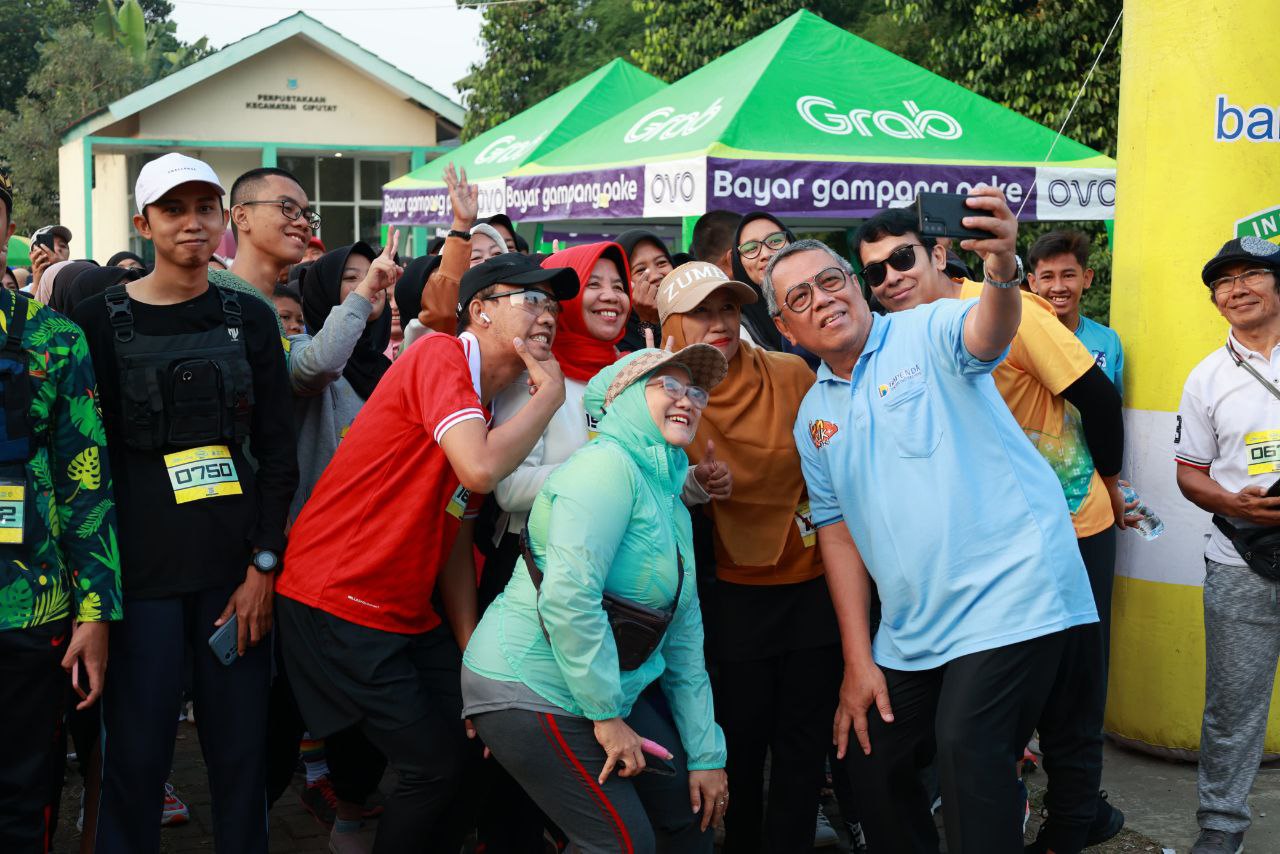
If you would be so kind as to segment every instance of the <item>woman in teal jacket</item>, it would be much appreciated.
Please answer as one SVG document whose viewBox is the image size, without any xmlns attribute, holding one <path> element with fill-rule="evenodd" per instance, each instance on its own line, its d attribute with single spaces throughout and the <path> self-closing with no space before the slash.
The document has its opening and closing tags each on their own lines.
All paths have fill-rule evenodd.
<svg viewBox="0 0 1280 854">
<path fill-rule="evenodd" d="M 583 405 L 599 420 L 598 437 L 573 455 L 548 478 L 531 509 L 527 529 L 531 550 L 543 577 L 539 591 L 521 560 L 508 585 L 486 612 L 466 649 L 462 679 L 465 713 L 490 751 L 582 852 L 653 852 L 660 836 L 666 852 L 711 852 L 714 825 L 728 804 L 725 740 L 716 722 L 703 653 L 703 634 L 694 578 L 690 518 L 680 498 L 689 462 L 682 449 L 692 441 L 709 390 L 728 370 L 718 349 L 698 343 L 675 353 L 649 349 L 635 352 L 601 371 L 588 385 Z M 659 646 L 636 669 L 621 670 L 617 645 L 601 601 L 604 592 L 674 614 Z M 667 700 L 675 723 L 653 709 L 640 693 L 656 680 Z"/>
</svg>

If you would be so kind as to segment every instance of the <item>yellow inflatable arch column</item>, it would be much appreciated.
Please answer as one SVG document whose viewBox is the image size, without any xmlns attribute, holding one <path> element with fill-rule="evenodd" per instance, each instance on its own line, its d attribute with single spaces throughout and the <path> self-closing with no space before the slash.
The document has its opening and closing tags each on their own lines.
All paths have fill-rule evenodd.
<svg viewBox="0 0 1280 854">
<path fill-rule="evenodd" d="M 1280 242 L 1280 27 L 1274 0 L 1217 0 L 1210 9 L 1195 0 L 1126 0 L 1124 8 L 1116 222 L 1111 319 L 1126 351 L 1126 473 L 1144 499 L 1165 520 L 1166 532 L 1152 543 L 1129 531 L 1119 537 L 1107 729 L 1124 739 L 1164 752 L 1187 756 L 1198 749 L 1204 693 L 1203 542 L 1210 528 L 1209 516 L 1185 500 L 1176 487 L 1172 445 L 1182 385 L 1191 369 L 1214 348 L 1223 345 L 1226 327 L 1199 278 L 1200 269 L 1226 239 L 1249 233 Z M 1280 703 L 1273 694 L 1266 750 L 1280 753 Z"/>
</svg>

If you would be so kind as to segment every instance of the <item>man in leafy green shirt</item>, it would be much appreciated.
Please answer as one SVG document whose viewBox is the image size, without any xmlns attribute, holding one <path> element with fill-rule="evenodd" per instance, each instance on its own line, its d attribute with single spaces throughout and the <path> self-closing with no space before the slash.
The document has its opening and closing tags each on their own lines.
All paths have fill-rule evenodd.
<svg viewBox="0 0 1280 854">
<path fill-rule="evenodd" d="M 7 290 L 0 290 L 0 346 L 21 321 L 20 342 L 14 339 L 12 354 L 0 347 L 0 378 L 5 384 L 0 403 L 0 731 L 6 734 L 5 748 L 0 753 L 0 852 L 42 852 L 49 833 L 58 733 L 65 706 L 68 672 L 83 709 L 93 704 L 102 692 L 107 656 L 107 622 L 122 619 L 120 570 L 111 479 L 93 367 L 82 331 L 75 323 L 41 304 Z M 0 177 L 0 234 L 6 234 L 12 203 L 12 188 Z M 24 395 L 23 383 L 30 391 L 25 414 L 2 406 L 13 395 Z M 26 373 L 7 373 L 6 368 L 17 369 L 25 361 Z"/>
</svg>

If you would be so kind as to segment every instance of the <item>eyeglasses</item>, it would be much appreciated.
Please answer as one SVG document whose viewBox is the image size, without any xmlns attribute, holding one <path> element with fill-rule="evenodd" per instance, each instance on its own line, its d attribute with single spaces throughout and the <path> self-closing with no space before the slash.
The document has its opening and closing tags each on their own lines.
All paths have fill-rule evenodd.
<svg viewBox="0 0 1280 854">
<path fill-rule="evenodd" d="M 269 205 L 278 206 L 286 219 L 292 222 L 305 218 L 310 228 L 314 231 L 318 230 L 321 224 L 321 217 L 313 209 L 300 207 L 295 201 L 279 199 L 277 200 L 253 200 L 240 202 L 239 205 Z"/>
<path fill-rule="evenodd" d="M 1262 284 L 1265 276 L 1273 273 L 1269 270 L 1259 268 L 1249 270 L 1237 275 L 1220 277 L 1209 284 L 1216 297 L 1224 287 L 1228 289 L 1234 288 L 1234 283 L 1238 280 L 1248 287 L 1252 287 Z"/>
<path fill-rule="evenodd" d="M 709 399 L 709 394 L 706 389 L 693 385 L 686 385 L 670 375 L 664 375 L 647 382 L 645 386 L 653 386 L 660 385 L 669 398 L 674 402 L 686 397 L 695 409 L 702 410 L 707 406 Z"/>
<path fill-rule="evenodd" d="M 494 300 L 502 298 L 510 298 L 512 304 L 521 308 L 535 316 L 540 316 L 544 311 L 557 318 L 561 308 L 559 302 L 553 297 L 540 289 L 523 289 L 514 291 L 494 294 L 483 299 L 488 300 Z"/>
<path fill-rule="evenodd" d="M 887 273 L 886 264 L 899 272 L 905 272 L 913 268 L 917 264 L 914 248 L 918 247 L 923 248 L 922 244 L 906 244 L 896 249 L 884 260 L 864 265 L 862 272 L 862 278 L 868 287 L 873 288 L 877 287 L 884 282 Z"/>
<path fill-rule="evenodd" d="M 779 231 L 766 236 L 761 240 L 754 240 L 745 242 L 737 247 L 740 256 L 749 259 L 753 259 L 759 255 L 762 247 L 767 247 L 775 252 L 787 245 L 789 241 L 785 232 Z"/>
<path fill-rule="evenodd" d="M 787 289 L 784 296 L 783 303 L 790 310 L 795 313 L 800 313 L 808 309 L 812 301 L 814 286 L 826 292 L 835 292 L 841 290 L 846 284 L 846 273 L 838 267 L 830 267 L 822 271 L 812 280 L 805 280 Z M 779 311 L 775 316 L 781 315 Z"/>
</svg>

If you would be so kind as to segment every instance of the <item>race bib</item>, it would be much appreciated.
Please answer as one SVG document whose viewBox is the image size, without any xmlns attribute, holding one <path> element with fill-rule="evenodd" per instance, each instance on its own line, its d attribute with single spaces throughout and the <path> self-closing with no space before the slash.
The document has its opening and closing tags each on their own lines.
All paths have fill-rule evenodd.
<svg viewBox="0 0 1280 854">
<path fill-rule="evenodd" d="M 806 548 L 815 546 L 816 540 L 816 529 L 813 524 L 810 503 L 806 501 L 801 503 L 795 512 L 795 523 L 802 537 L 803 544 Z"/>
<path fill-rule="evenodd" d="M 242 494 L 242 489 L 228 446 L 204 446 L 164 455 L 164 462 L 177 505 L 213 497 Z"/>
<path fill-rule="evenodd" d="M 0 479 L 0 544 L 22 544 L 24 539 L 25 498 L 26 490 L 25 483 L 7 479 Z"/>
<path fill-rule="evenodd" d="M 1280 430 L 1268 430 L 1249 433 L 1244 437 L 1248 475 L 1255 475 L 1280 472 Z"/>
<path fill-rule="evenodd" d="M 460 520 L 462 519 L 467 509 L 471 496 L 471 492 L 460 485 L 450 499 L 446 508 L 446 512 L 450 515 Z"/>
</svg>

